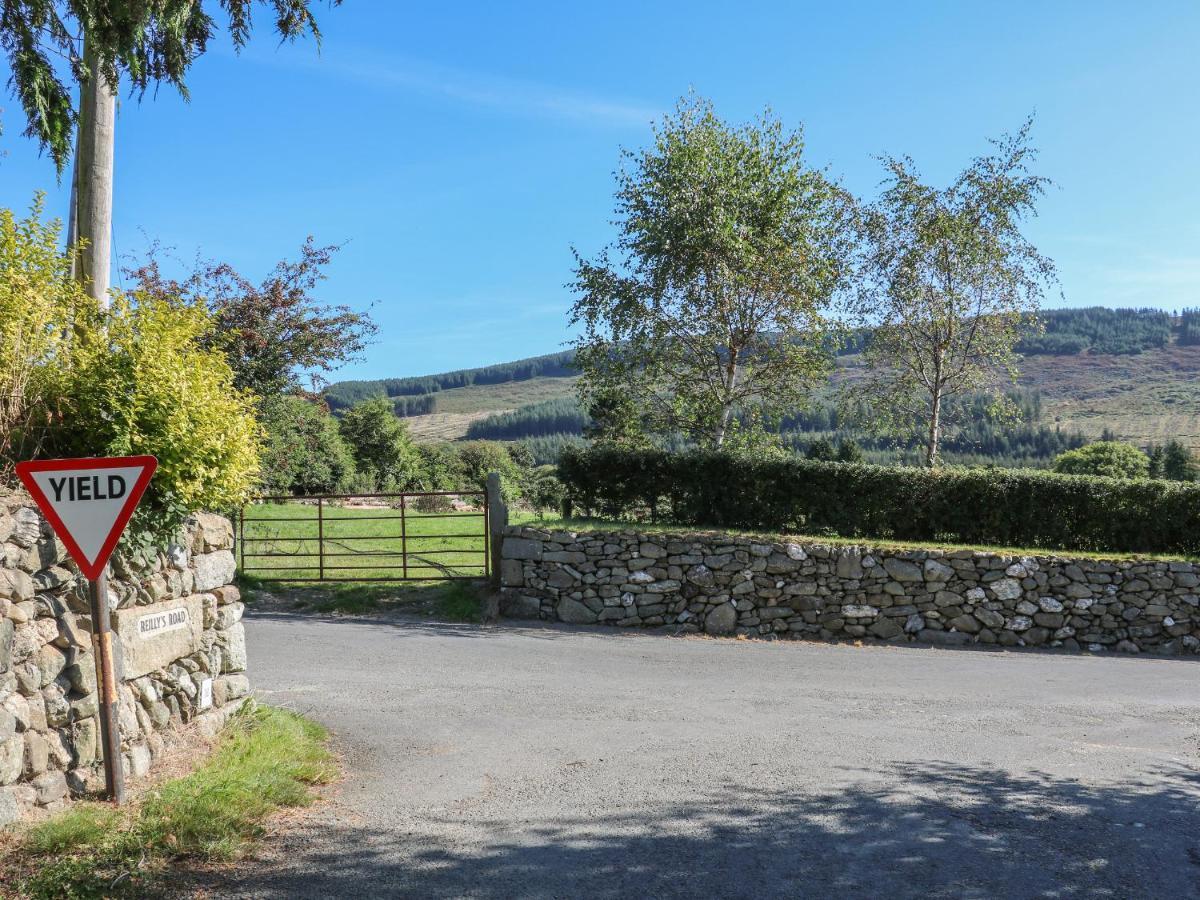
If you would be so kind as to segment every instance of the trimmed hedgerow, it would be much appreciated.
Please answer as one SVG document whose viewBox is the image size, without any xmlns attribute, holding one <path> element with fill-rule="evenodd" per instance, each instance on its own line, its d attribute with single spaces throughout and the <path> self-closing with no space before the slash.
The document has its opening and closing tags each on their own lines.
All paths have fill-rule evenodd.
<svg viewBox="0 0 1200 900">
<path fill-rule="evenodd" d="M 799 532 L 892 540 L 1054 548 L 1069 550 L 1187 554 L 1200 554 L 1200 485 L 1161 481 L 1066 475 L 1027 470 L 945 468 L 935 470 L 782 459 L 755 460 L 729 454 L 697 452 L 631 451 L 594 448 L 564 452 L 558 472 L 573 505 L 586 512 L 617 518 L 644 516 L 689 526 Z"/>
</svg>

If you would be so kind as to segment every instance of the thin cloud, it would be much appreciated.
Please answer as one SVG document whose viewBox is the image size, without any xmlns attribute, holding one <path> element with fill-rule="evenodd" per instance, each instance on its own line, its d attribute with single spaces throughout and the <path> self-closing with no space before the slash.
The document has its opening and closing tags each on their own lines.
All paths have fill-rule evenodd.
<svg viewBox="0 0 1200 900">
<path fill-rule="evenodd" d="M 1099 270 L 1099 282 L 1107 288 L 1108 304 L 1136 302 L 1158 307 L 1173 308 L 1200 305 L 1200 257 L 1182 256 L 1145 255 L 1135 258 L 1125 265 L 1104 267 Z"/>
<path fill-rule="evenodd" d="M 520 115 L 548 118 L 586 124 L 599 123 L 624 127 L 646 125 L 661 116 L 661 111 L 649 105 L 605 98 L 538 82 L 429 64 L 405 58 L 364 58 L 358 54 L 353 62 L 342 54 L 335 56 L 325 55 L 318 59 L 279 55 L 254 57 L 259 63 L 316 70 L 374 89 L 389 89 L 448 98 L 459 103 Z"/>
</svg>

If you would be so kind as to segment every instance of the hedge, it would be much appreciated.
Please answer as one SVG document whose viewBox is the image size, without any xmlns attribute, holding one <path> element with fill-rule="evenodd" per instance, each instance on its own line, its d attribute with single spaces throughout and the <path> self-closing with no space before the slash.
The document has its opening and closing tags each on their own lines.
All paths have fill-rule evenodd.
<svg viewBox="0 0 1200 900">
<path fill-rule="evenodd" d="M 754 460 L 728 454 L 700 452 L 630 451 L 592 448 L 565 451 L 558 469 L 571 504 L 582 511 L 612 518 L 648 517 L 687 526 L 827 534 L 849 537 L 1092 551 L 1197 555 L 1200 551 L 1200 485 L 1156 480 L 1132 480 L 1020 470 L 950 468 L 935 470 L 785 459 Z"/>
</svg>

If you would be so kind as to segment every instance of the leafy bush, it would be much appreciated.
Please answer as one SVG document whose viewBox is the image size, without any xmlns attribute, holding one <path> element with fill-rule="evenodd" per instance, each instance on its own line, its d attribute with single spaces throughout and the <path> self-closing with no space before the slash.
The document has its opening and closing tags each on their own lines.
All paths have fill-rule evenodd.
<svg viewBox="0 0 1200 900">
<path fill-rule="evenodd" d="M 722 453 L 674 453 L 597 449 L 565 451 L 558 472 L 575 507 L 615 518 L 644 515 L 690 526 L 834 534 L 851 537 L 1100 551 L 1194 554 L 1200 552 L 1200 486 L 1185 483 L 1066 475 L 1021 470 L 900 468 L 790 459 L 754 460 Z"/>
<path fill-rule="evenodd" d="M 80 285 L 70 277 L 69 261 L 58 246 L 62 223 L 42 221 L 43 195 L 38 194 L 27 217 L 19 220 L 9 209 L 0 209 L 0 460 L 4 469 L 13 458 L 34 453 L 44 431 L 31 427 L 30 416 L 44 398 L 44 376 L 66 346 L 76 309 L 90 302 Z"/>
<path fill-rule="evenodd" d="M 1149 474 L 1150 460 L 1146 453 L 1131 445 L 1115 441 L 1099 441 L 1065 452 L 1057 456 L 1053 467 L 1054 471 L 1063 474 L 1090 475 L 1129 479 L 1144 478 Z"/>
<path fill-rule="evenodd" d="M 345 413 L 340 424 L 341 434 L 354 456 L 359 474 L 359 490 L 389 491 L 410 489 L 417 483 L 420 458 L 408 434 L 407 425 L 395 417 L 391 402 L 386 398 L 377 397 L 360 402 Z"/>
<path fill-rule="evenodd" d="M 542 518 L 547 510 L 556 513 L 560 510 L 565 496 L 565 488 L 559 480 L 554 466 L 542 465 L 525 470 L 522 482 L 522 491 L 523 499 L 528 506 Z"/>
<path fill-rule="evenodd" d="M 521 496 L 522 470 L 513 457 L 508 446 L 492 441 L 475 440 L 456 445 L 462 487 L 470 486 L 481 490 L 485 488 L 488 473 L 497 472 L 501 478 L 501 492 L 506 502 L 512 503 Z"/>
<path fill-rule="evenodd" d="M 337 492 L 348 484 L 355 471 L 354 457 L 341 436 L 337 422 L 323 406 L 297 395 L 286 395 L 263 401 L 261 412 L 266 434 L 266 444 L 263 456 L 263 485 L 268 493 L 302 495 Z"/>
<path fill-rule="evenodd" d="M 205 310 L 141 296 L 115 298 L 110 312 L 93 305 L 80 311 L 70 347 L 54 368 L 55 417 L 60 424 L 49 430 L 45 450 L 56 456 L 87 456 L 151 454 L 158 458 L 158 470 L 134 521 L 133 535 L 143 541 L 169 539 L 186 513 L 199 509 L 230 509 L 245 500 L 259 471 L 261 436 L 250 393 L 236 389 L 232 370 L 220 351 L 204 349 L 199 343 L 211 325 Z"/>
</svg>

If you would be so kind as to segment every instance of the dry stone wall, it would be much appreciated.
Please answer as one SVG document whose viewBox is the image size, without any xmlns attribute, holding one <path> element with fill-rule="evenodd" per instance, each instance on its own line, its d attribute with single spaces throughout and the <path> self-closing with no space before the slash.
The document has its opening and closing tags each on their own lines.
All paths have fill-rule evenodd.
<svg viewBox="0 0 1200 900">
<path fill-rule="evenodd" d="M 514 526 L 506 530 L 502 550 L 502 613 L 571 623 L 625 626 L 676 626 L 679 631 L 834 640 L 845 639 L 1057 647 L 1076 650 L 1198 654 L 1200 650 L 1200 564 L 1183 562 L 1093 560 L 1040 555 L 1015 557 L 975 551 L 899 550 L 779 542 L 717 534 L 649 534 L 627 531 L 573 533 Z"/>
<path fill-rule="evenodd" d="M 103 788 L 98 702 L 87 584 L 28 496 L 20 493 L 0 497 L 0 826 L 16 820 L 31 808 L 60 809 L 71 796 Z M 117 556 L 111 566 L 109 604 L 113 611 L 114 659 L 119 685 L 119 719 L 127 779 L 145 775 L 175 729 L 187 722 L 214 734 L 249 692 L 241 603 L 237 589 L 230 585 L 234 575 L 233 532 L 228 519 L 201 513 L 188 521 L 182 543 L 165 549 L 136 570 Z"/>
</svg>

